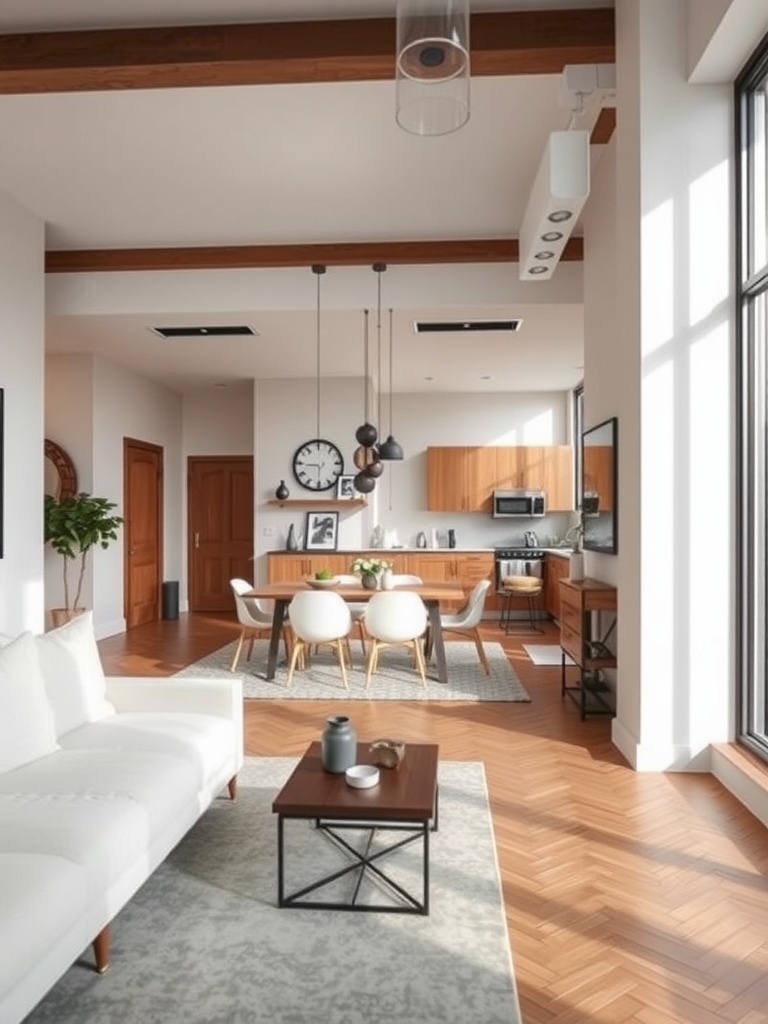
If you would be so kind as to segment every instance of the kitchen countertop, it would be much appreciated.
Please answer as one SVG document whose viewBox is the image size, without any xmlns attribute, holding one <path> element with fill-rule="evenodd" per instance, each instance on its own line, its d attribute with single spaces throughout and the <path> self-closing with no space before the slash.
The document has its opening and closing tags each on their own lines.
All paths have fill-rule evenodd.
<svg viewBox="0 0 768 1024">
<path fill-rule="evenodd" d="M 458 546 L 454 548 L 441 547 L 437 548 L 428 547 L 422 548 L 415 546 L 401 546 L 393 548 L 372 548 L 336 549 L 328 554 L 357 555 L 364 553 L 386 557 L 386 553 L 411 553 L 416 552 L 425 554 L 452 551 L 458 553 L 493 553 L 498 548 L 487 546 Z M 572 552 L 572 548 L 553 548 L 539 547 L 535 550 L 562 557 L 568 557 Z M 267 552 L 267 554 L 284 554 L 288 553 L 301 554 L 308 553 L 303 549 L 289 552 L 285 549 L 278 549 Z M 502 546 L 506 548 L 513 548 L 517 550 L 525 550 L 524 545 L 511 543 Z M 322 553 L 313 550 L 311 553 Z"/>
</svg>

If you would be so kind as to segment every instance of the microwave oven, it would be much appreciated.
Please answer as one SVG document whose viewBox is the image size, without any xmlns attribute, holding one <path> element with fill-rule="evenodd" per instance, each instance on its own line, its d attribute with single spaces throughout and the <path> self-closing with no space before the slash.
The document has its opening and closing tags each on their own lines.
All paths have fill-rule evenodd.
<svg viewBox="0 0 768 1024">
<path fill-rule="evenodd" d="M 546 507 L 545 494 L 543 490 L 531 490 L 517 489 L 515 490 L 497 490 L 493 492 L 492 503 L 492 514 L 494 518 L 504 518 L 513 517 L 528 518 L 543 517 L 546 513 Z"/>
</svg>

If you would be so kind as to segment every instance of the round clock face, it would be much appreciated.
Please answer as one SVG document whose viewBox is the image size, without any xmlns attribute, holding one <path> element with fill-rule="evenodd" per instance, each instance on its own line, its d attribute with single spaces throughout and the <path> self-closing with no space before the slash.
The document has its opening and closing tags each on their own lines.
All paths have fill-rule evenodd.
<svg viewBox="0 0 768 1024">
<path fill-rule="evenodd" d="M 293 473 L 300 486 L 312 491 L 325 491 L 335 486 L 344 469 L 343 458 L 339 449 L 332 443 L 326 440 L 317 438 L 305 442 L 296 451 L 293 458 Z"/>
</svg>

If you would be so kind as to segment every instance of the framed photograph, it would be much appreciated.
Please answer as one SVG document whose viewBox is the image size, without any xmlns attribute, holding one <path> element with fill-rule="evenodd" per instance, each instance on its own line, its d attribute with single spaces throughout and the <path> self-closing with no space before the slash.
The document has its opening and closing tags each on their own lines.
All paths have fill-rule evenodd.
<svg viewBox="0 0 768 1024">
<path fill-rule="evenodd" d="M 347 500 L 355 498 L 354 475 L 342 475 L 338 478 L 337 485 L 337 491 L 336 498 L 342 500 Z"/>
<path fill-rule="evenodd" d="M 337 544 L 339 515 L 338 511 L 322 511 L 320 512 L 308 512 L 306 518 L 305 541 L 305 550 L 312 550 L 331 551 L 336 550 Z"/>
</svg>

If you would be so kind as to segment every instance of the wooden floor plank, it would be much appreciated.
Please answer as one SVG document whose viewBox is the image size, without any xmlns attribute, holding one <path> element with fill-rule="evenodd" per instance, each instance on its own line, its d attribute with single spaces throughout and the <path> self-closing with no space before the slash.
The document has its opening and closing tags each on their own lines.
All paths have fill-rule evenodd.
<svg viewBox="0 0 768 1024">
<path fill-rule="evenodd" d="M 357 701 L 348 710 L 361 739 L 391 734 L 412 742 L 438 742 L 444 759 L 481 760 L 485 764 L 508 923 L 525 1024 L 767 1024 L 768 1008 L 768 831 L 711 776 L 633 773 L 610 740 L 610 718 L 580 720 L 576 706 L 560 697 L 560 668 L 532 665 L 522 648 L 523 642 L 557 643 L 557 634 L 549 624 L 543 637 L 505 636 L 494 622 L 482 626 L 486 639 L 502 643 L 532 699 L 530 704 Z M 111 674 L 170 675 L 238 636 L 234 616 L 182 615 L 179 619 L 151 624 L 99 643 L 104 669 Z M 255 755 L 296 755 L 320 735 L 326 716 L 339 711 L 339 701 L 245 701 L 246 752 Z"/>
</svg>

